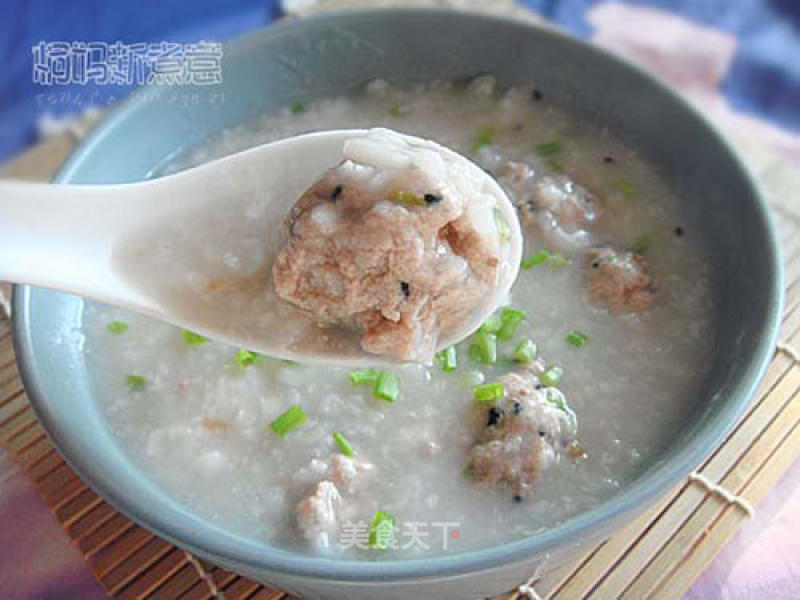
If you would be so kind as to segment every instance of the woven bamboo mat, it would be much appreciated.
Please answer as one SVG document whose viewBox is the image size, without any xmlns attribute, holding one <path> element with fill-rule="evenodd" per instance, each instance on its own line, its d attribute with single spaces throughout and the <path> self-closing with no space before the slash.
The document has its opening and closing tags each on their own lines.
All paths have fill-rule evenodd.
<svg viewBox="0 0 800 600">
<path fill-rule="evenodd" d="M 0 320 L 0 443 L 32 479 L 53 514 L 90 563 L 93 572 L 112 597 L 122 599 L 212 599 L 213 591 L 200 572 L 206 572 L 225 598 L 259 600 L 286 598 L 285 594 L 206 563 L 199 571 L 187 554 L 120 515 L 82 482 L 54 450 L 30 408 L 17 372 L 8 321 Z M 540 598 L 679 598 L 749 515 L 746 510 L 688 479 L 665 495 L 656 506 L 577 560 L 531 582 Z M 784 350 L 778 350 L 747 412 L 722 446 L 696 471 L 757 508 L 759 502 L 800 452 L 800 365 Z M 787 262 L 787 300 L 781 339 L 790 346 L 800 346 L 800 225 L 788 217 L 779 220 L 779 231 Z"/>
</svg>

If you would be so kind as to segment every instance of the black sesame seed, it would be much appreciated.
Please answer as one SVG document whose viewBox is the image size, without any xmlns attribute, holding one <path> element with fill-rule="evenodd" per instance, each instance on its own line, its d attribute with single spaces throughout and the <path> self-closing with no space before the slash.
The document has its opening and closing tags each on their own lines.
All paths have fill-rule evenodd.
<svg viewBox="0 0 800 600">
<path fill-rule="evenodd" d="M 519 415 L 521 413 L 522 409 L 520 402 L 516 401 L 515 401 L 513 405 L 513 411 L 515 415 Z"/>
<path fill-rule="evenodd" d="M 504 411 L 497 407 L 491 407 L 488 414 L 488 419 L 487 426 L 492 427 L 497 425 L 502 419 L 504 415 Z"/>
<path fill-rule="evenodd" d="M 547 434 L 546 433 L 544 430 L 539 430 L 538 433 L 539 437 L 543 438 L 546 437 Z"/>
<path fill-rule="evenodd" d="M 332 202 L 336 202 L 342 193 L 343 191 L 343 186 L 341 185 L 337 185 L 334 189 L 330 196 L 330 198 Z"/>
<path fill-rule="evenodd" d="M 611 156 L 605 156 L 603 160 L 604 160 L 605 163 L 610 163 L 608 164 L 615 162 L 615 159 Z"/>
<path fill-rule="evenodd" d="M 533 99 L 537 101 L 538 101 L 542 100 L 543 96 L 541 92 L 537 89 L 533 89 L 532 94 Z"/>
<path fill-rule="evenodd" d="M 430 205 L 430 204 L 434 204 L 439 203 L 443 199 L 441 195 L 438 195 L 430 193 L 426 193 L 423 198 L 426 203 Z"/>
<path fill-rule="evenodd" d="M 517 503 L 521 503 L 522 501 L 522 496 L 517 494 L 516 493 L 513 497 L 513 502 Z"/>
<path fill-rule="evenodd" d="M 407 299 L 410 295 L 410 286 L 409 282 L 401 281 L 401 291 Z"/>
<path fill-rule="evenodd" d="M 538 383 L 533 387 L 537 390 L 539 390 L 543 389 L 543 385 L 539 383 Z"/>
<path fill-rule="evenodd" d="M 677 226 L 674 230 L 675 235 L 679 237 L 683 236 L 684 232 L 683 228 L 681 226 Z"/>
<path fill-rule="evenodd" d="M 596 261 L 591 264 L 592 268 L 599 268 L 600 265 L 599 262 Z"/>
</svg>

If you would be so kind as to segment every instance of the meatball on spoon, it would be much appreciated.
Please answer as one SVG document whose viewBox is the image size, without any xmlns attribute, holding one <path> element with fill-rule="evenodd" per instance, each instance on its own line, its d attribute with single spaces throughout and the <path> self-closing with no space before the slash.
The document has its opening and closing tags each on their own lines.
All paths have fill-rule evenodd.
<svg viewBox="0 0 800 600">
<path fill-rule="evenodd" d="M 0 181 L 0 279 L 78 294 L 158 318 L 200 335 L 277 358 L 352 366 L 401 361 L 429 362 L 433 353 L 471 335 L 505 298 L 518 272 L 523 240 L 514 207 L 493 178 L 464 157 L 432 142 L 382 129 L 328 131 L 306 134 L 259 146 L 175 174 L 140 182 L 104 185 L 71 185 Z"/>
</svg>

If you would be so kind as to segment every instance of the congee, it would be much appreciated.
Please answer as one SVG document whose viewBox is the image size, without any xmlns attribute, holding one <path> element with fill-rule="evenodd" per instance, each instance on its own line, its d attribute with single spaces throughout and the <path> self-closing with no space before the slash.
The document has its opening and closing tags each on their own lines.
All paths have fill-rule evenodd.
<svg viewBox="0 0 800 600">
<path fill-rule="evenodd" d="M 520 275 L 504 305 L 464 342 L 436 353 L 432 363 L 414 362 L 356 370 L 283 361 L 210 341 L 197 334 L 100 304 L 86 302 L 83 323 L 92 381 L 111 429 L 132 460 L 174 499 L 220 527 L 285 548 L 333 557 L 385 560 L 468 550 L 516 540 L 550 528 L 609 498 L 656 459 L 674 437 L 697 395 L 700 372 L 713 341 L 707 259 L 691 225 L 679 211 L 674 189 L 643 156 L 613 133 L 550 104 L 546 94 L 529 87 L 499 89 L 488 75 L 466 83 L 437 82 L 402 86 L 376 80 L 354 94 L 313 101 L 303 99 L 225 132 L 173 160 L 162 172 L 174 171 L 265 142 L 314 130 L 384 127 L 430 139 L 466 155 L 495 178 L 516 205 L 526 240 Z M 390 300 L 411 330 L 406 337 L 377 339 L 375 348 L 411 358 L 425 331 L 415 320 L 417 289 L 435 289 L 431 274 L 407 271 L 391 278 Z M 408 210 L 430 210 L 444 200 L 421 187 L 378 192 L 393 203 L 380 228 L 408 228 Z M 347 192 L 354 173 L 326 174 L 311 203 L 335 212 L 326 202 Z M 205 253 L 228 253 L 225 239 L 198 230 Z M 289 278 L 313 275 L 313 259 L 292 273 L 268 264 L 263 272 Z M 468 300 L 476 282 L 463 277 L 446 283 Z M 229 256 L 232 265 L 257 263 L 258 256 Z"/>
</svg>

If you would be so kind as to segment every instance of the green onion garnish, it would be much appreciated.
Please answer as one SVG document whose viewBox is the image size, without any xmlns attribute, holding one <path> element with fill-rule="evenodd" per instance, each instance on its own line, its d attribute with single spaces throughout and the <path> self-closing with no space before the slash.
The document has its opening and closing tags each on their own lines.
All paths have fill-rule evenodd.
<svg viewBox="0 0 800 600">
<path fill-rule="evenodd" d="M 442 369 L 447 372 L 455 370 L 457 367 L 457 354 L 455 346 L 451 346 L 435 354 L 442 367 Z"/>
<path fill-rule="evenodd" d="M 547 249 L 541 249 L 528 258 L 522 260 L 521 264 L 521 268 L 525 269 L 529 269 L 547 262 L 551 255 Z"/>
<path fill-rule="evenodd" d="M 562 146 L 560 142 L 556 141 L 550 141 L 552 142 L 543 143 L 536 146 L 535 149 L 540 156 L 549 157 L 553 156 L 561 152 Z"/>
<path fill-rule="evenodd" d="M 106 327 L 109 332 L 116 334 L 121 334 L 126 332 L 129 328 L 128 324 L 122 321 L 115 320 L 108 323 Z"/>
<path fill-rule="evenodd" d="M 381 550 L 386 550 L 394 539 L 394 532 L 396 525 L 396 521 L 394 516 L 384 511 L 377 511 L 374 516 L 372 523 L 369 530 L 369 537 L 368 542 L 370 547 Z"/>
<path fill-rule="evenodd" d="M 375 396 L 388 402 L 394 402 L 399 394 L 399 379 L 395 374 L 389 371 L 380 371 L 373 392 Z"/>
<path fill-rule="evenodd" d="M 585 334 L 577 330 L 573 330 L 568 333 L 565 338 L 568 343 L 578 348 L 582 347 L 589 341 L 589 337 Z"/>
<path fill-rule="evenodd" d="M 189 330 L 183 329 L 182 333 L 184 340 L 187 345 L 200 345 L 208 343 L 209 339 L 201 335 L 196 333 Z"/>
<path fill-rule="evenodd" d="M 503 322 L 502 317 L 498 314 L 495 313 L 488 317 L 481 326 L 479 330 L 489 333 L 496 334 L 502 326 Z"/>
<path fill-rule="evenodd" d="M 636 190 L 635 186 L 631 182 L 626 180 L 623 180 L 618 182 L 616 186 L 618 191 L 620 192 L 625 199 L 630 200 L 635 196 Z"/>
<path fill-rule="evenodd" d="M 126 376 L 126 381 L 128 388 L 132 391 L 138 391 L 143 390 L 146 386 L 147 381 L 145 377 L 140 375 L 132 375 L 134 374 Z"/>
<path fill-rule="evenodd" d="M 503 397 L 505 393 L 504 383 L 499 382 L 495 382 L 474 386 L 473 391 L 475 401 L 479 403 L 488 403 Z"/>
<path fill-rule="evenodd" d="M 501 242 L 506 242 L 510 240 L 511 236 L 511 231 L 509 226 L 502 213 L 499 208 L 495 207 L 493 212 L 496 225 Z"/>
<path fill-rule="evenodd" d="M 399 105 L 395 104 L 393 105 L 392 105 L 387 109 L 387 113 L 391 116 L 396 118 L 401 117 L 403 113 L 401 108 Z"/>
<path fill-rule="evenodd" d="M 468 354 L 470 361 L 475 362 L 481 362 L 481 353 L 479 348 L 477 344 L 471 344 L 468 350 Z"/>
<path fill-rule="evenodd" d="M 537 346 L 530 338 L 526 338 L 517 345 L 514 351 L 513 357 L 514 361 L 523 364 L 528 364 L 536 358 L 537 354 Z"/>
<path fill-rule="evenodd" d="M 295 103 L 291 105 L 290 109 L 293 114 L 299 114 L 304 113 L 306 109 L 304 104 L 301 102 L 295 102 Z"/>
<path fill-rule="evenodd" d="M 475 336 L 476 345 L 478 349 L 478 356 L 481 362 L 485 364 L 495 364 L 497 361 L 497 351 L 496 336 L 484 330 L 479 329 Z"/>
<path fill-rule="evenodd" d="M 548 264 L 551 270 L 560 270 L 571 262 L 571 261 L 560 254 L 555 254 L 550 256 Z"/>
<path fill-rule="evenodd" d="M 352 457 L 355 455 L 355 451 L 352 446 L 349 442 L 344 436 L 344 435 L 338 432 L 334 432 L 332 435 L 342 454 L 348 457 Z"/>
<path fill-rule="evenodd" d="M 282 438 L 286 436 L 292 430 L 300 426 L 307 421 L 308 417 L 300 405 L 296 404 L 289 407 L 285 412 L 280 415 L 269 424 L 272 431 Z"/>
<path fill-rule="evenodd" d="M 423 197 L 413 193 L 405 191 L 394 191 L 389 196 L 389 198 L 392 202 L 403 203 L 411 205 L 428 206 L 425 200 Z"/>
<path fill-rule="evenodd" d="M 380 372 L 376 369 L 368 368 L 366 369 L 362 369 L 349 372 L 348 376 L 353 385 L 375 384 L 376 383 Z"/>
<path fill-rule="evenodd" d="M 567 403 L 563 393 L 559 390 L 554 388 L 548 388 L 546 391 L 546 400 L 563 412 L 568 422 L 569 427 L 573 432 L 577 432 L 577 416 L 575 413 Z"/>
<path fill-rule="evenodd" d="M 564 166 L 563 162 L 553 158 L 547 159 L 547 164 L 550 168 L 552 170 L 556 172 L 564 172 Z"/>
<path fill-rule="evenodd" d="M 550 387 L 557 386 L 563 375 L 563 369 L 555 364 L 547 368 L 539 377 L 540 381 L 546 386 Z"/>
<path fill-rule="evenodd" d="M 524 311 L 510 307 L 505 307 L 502 311 L 502 324 L 496 335 L 499 340 L 510 340 L 519 324 L 528 317 Z"/>
<path fill-rule="evenodd" d="M 235 355 L 235 360 L 238 365 L 243 368 L 256 364 L 261 357 L 261 355 L 255 352 L 250 351 L 245 349 L 238 349 Z"/>
<path fill-rule="evenodd" d="M 483 147 L 491 145 L 494 141 L 494 136 L 495 134 L 493 125 L 485 124 L 478 128 L 476 135 L 475 140 L 471 146 L 469 151 L 473 154 L 480 150 Z"/>
</svg>

